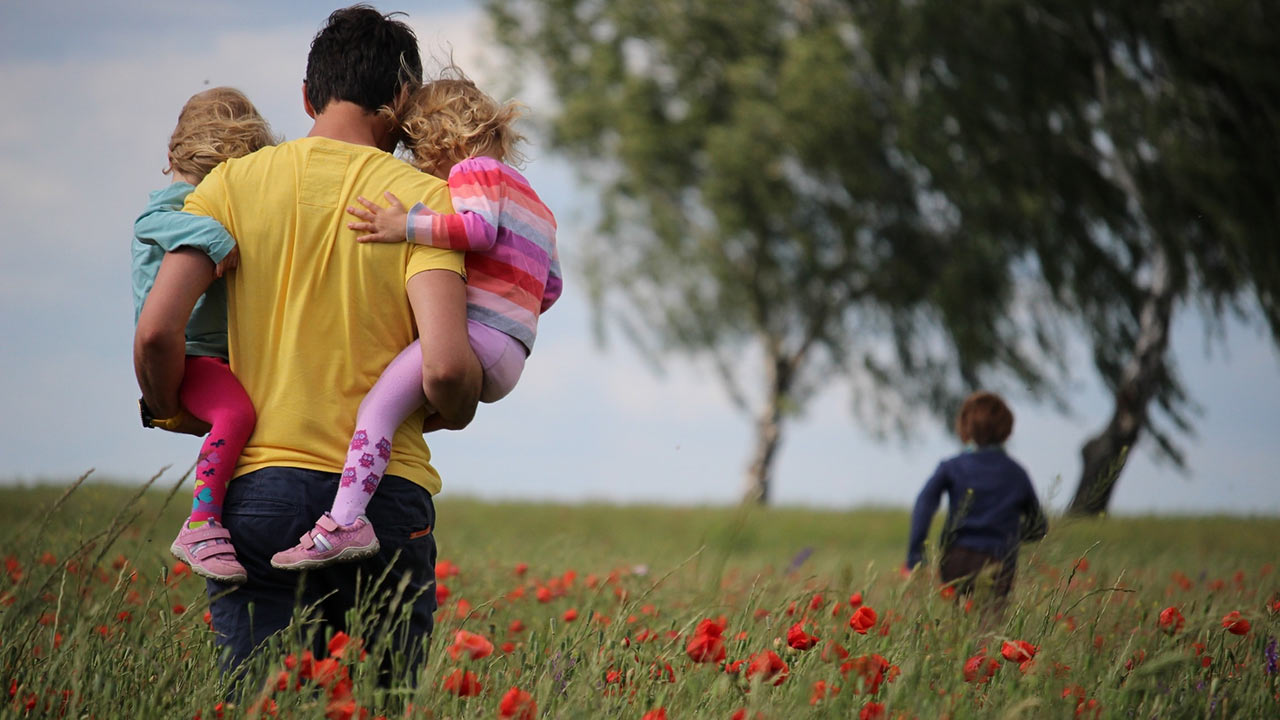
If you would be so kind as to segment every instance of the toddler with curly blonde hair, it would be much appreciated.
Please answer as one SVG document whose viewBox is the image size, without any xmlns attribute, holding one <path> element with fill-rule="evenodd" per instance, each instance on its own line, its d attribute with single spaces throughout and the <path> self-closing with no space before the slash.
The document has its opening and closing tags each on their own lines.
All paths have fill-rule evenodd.
<svg viewBox="0 0 1280 720">
<path fill-rule="evenodd" d="M 169 549 L 201 576 L 225 582 L 243 582 L 247 577 L 222 522 L 222 504 L 231 474 L 257 419 L 247 394 L 228 366 L 226 287 L 221 276 L 239 263 L 235 241 L 218 221 L 181 212 L 186 197 L 215 166 L 227 160 L 240 157 L 276 142 L 266 121 L 241 91 L 219 86 L 192 96 L 182 109 L 168 145 L 168 165 L 164 171 L 174 179 L 168 187 L 152 192 L 146 209 L 135 222 L 132 249 L 132 279 L 136 324 L 166 253 L 190 247 L 206 254 L 215 264 L 216 279 L 195 305 L 186 328 L 186 352 L 180 398 L 184 410 L 175 418 L 155 419 L 144 402 L 140 401 L 143 426 L 201 435 L 206 425 L 210 428 L 197 462 L 192 511 Z"/>
<path fill-rule="evenodd" d="M 493 403 L 512 392 L 535 341 L 538 319 L 561 295 L 562 280 L 555 240 L 555 217 L 520 173 L 508 164 L 521 160 L 515 146 L 523 139 L 513 126 L 521 112 L 516 102 L 497 103 L 452 66 L 445 71 L 453 75 L 430 82 L 412 92 L 396 110 L 388 110 L 403 133 L 413 166 L 447 181 L 455 213 L 440 215 L 420 203 L 407 210 L 396 196 L 387 191 L 388 208 L 357 197 L 363 208 L 349 207 L 347 211 L 363 220 L 347 226 L 364 234 L 356 238 L 358 242 L 409 242 L 466 252 L 468 336 L 484 372 L 481 402 Z M 298 545 L 274 555 L 272 565 L 288 569 L 314 568 L 375 553 L 380 544 L 364 512 L 389 462 L 393 432 L 410 413 L 423 405 L 421 340 L 410 345 L 389 365 L 361 404 L 334 505 Z M 429 415 L 426 430 L 434 429 Z"/>
</svg>

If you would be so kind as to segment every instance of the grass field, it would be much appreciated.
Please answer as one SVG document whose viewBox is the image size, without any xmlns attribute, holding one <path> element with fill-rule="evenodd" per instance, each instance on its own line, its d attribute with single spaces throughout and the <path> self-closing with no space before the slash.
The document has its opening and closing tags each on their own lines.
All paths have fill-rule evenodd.
<svg viewBox="0 0 1280 720">
<path fill-rule="evenodd" d="M 336 660 L 308 657 L 283 640 L 259 653 L 241 700 L 230 704 L 205 615 L 204 587 L 166 552 L 189 498 L 187 486 L 149 491 L 86 483 L 67 496 L 65 487 L 0 490 L 0 548 L 7 570 L 0 578 L 0 655 L 7 694 L 0 717 L 144 718 L 319 717 L 778 718 L 837 717 L 882 718 L 1280 718 L 1275 636 L 1280 634 L 1280 578 L 1272 564 L 1280 557 L 1280 518 L 1130 518 L 1055 522 L 1044 542 L 1024 548 L 1012 605 L 1002 616 L 944 596 L 931 572 L 900 576 L 908 521 L 904 511 L 624 507 L 483 503 L 442 495 L 437 502 L 441 610 L 425 676 L 416 686 L 403 678 L 379 689 L 372 666 L 349 646 Z"/>
</svg>

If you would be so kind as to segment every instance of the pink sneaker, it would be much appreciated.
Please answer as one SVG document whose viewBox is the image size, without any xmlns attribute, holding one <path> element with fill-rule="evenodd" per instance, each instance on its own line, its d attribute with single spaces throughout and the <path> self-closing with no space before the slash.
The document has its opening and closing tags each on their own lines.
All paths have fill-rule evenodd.
<svg viewBox="0 0 1280 720">
<path fill-rule="evenodd" d="M 380 551 L 380 544 L 369 520 L 363 514 L 349 525 L 339 525 L 327 511 L 317 522 L 314 528 L 302 536 L 298 545 L 273 555 L 271 565 L 280 569 L 298 570 L 322 567 L 334 563 L 355 560 L 370 556 Z"/>
<path fill-rule="evenodd" d="M 189 565 L 193 572 L 201 576 L 226 583 L 244 583 L 247 578 L 245 570 L 236 557 L 235 547 L 231 544 L 229 531 L 214 520 L 208 520 L 206 524 L 198 528 L 190 528 L 186 521 L 170 548 L 172 554 Z"/>
</svg>

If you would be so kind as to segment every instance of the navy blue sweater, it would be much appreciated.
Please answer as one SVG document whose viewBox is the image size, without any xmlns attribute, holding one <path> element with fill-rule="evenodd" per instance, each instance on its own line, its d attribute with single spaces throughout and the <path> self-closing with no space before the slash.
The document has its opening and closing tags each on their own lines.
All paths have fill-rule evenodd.
<svg viewBox="0 0 1280 720">
<path fill-rule="evenodd" d="M 953 545 L 1006 558 L 1015 553 L 1021 539 L 1037 540 L 1044 535 L 1044 517 L 1027 473 L 997 445 L 966 452 L 941 462 L 920 493 L 913 510 L 906 567 L 913 567 L 921 561 L 923 545 L 931 522 L 944 492 L 948 495 L 948 518 L 943 530 L 941 545 L 945 548 Z"/>
</svg>

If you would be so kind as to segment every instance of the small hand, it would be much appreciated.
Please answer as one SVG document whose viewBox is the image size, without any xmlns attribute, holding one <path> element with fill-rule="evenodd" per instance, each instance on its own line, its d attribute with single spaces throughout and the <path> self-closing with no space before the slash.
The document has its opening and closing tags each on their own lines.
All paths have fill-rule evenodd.
<svg viewBox="0 0 1280 720">
<path fill-rule="evenodd" d="M 362 196 L 356 200 L 368 210 L 347 206 L 347 212 L 366 221 L 348 223 L 348 227 L 353 230 L 368 233 L 357 237 L 357 242 L 402 242 L 406 240 L 406 226 L 407 212 L 403 205 L 395 195 L 388 191 L 383 193 L 389 203 L 388 207 L 382 208 Z"/>
<path fill-rule="evenodd" d="M 215 277 L 220 278 L 227 272 L 238 267 L 240 255 L 238 245 L 234 245 L 231 250 L 224 258 L 224 259 L 215 266 Z"/>
</svg>

